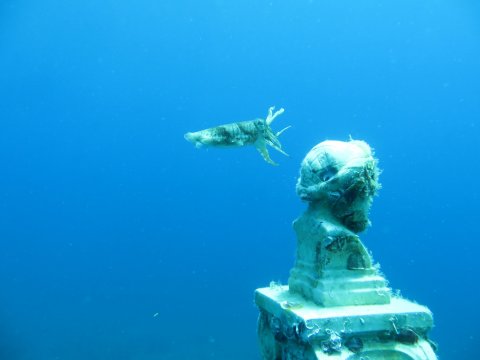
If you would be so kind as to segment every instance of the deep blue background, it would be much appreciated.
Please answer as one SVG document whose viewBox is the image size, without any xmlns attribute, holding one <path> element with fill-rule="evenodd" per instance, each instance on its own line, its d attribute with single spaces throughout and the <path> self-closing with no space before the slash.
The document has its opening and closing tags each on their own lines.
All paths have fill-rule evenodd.
<svg viewBox="0 0 480 360">
<path fill-rule="evenodd" d="M 300 161 L 310 148 L 324 139 L 348 140 L 349 135 L 370 142 L 380 160 L 382 189 L 370 214 L 374 226 L 361 236 L 395 289 L 408 298 L 431 307 L 437 324 L 431 335 L 440 345 L 441 359 L 472 359 L 478 345 L 479 214 L 480 8 L 476 1 L 227 1 L 215 0 L 62 1 L 4 0 L 0 4 L 0 360 L 106 359 L 125 360 L 176 359 L 258 359 L 253 290 L 275 280 L 286 282 L 295 254 L 295 238 L 290 223 L 305 207 L 293 192 Z M 284 106 L 286 110 L 273 127 L 293 126 L 281 139 L 289 159 L 272 150 L 270 155 L 282 165 L 274 168 L 263 161 L 254 148 L 197 150 L 183 139 L 183 133 L 223 123 L 264 117 L 270 105 Z"/>
</svg>

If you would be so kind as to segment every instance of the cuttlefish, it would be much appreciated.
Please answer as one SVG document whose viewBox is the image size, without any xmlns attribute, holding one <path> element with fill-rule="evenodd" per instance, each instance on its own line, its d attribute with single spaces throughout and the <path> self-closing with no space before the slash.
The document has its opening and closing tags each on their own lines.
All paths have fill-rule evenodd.
<svg viewBox="0 0 480 360">
<path fill-rule="evenodd" d="M 273 106 L 269 108 L 266 119 L 259 118 L 254 120 L 237 122 L 218 126 L 195 132 L 189 132 L 184 135 L 185 139 L 193 144 L 198 148 L 205 146 L 220 147 L 240 147 L 249 145 L 253 145 L 259 152 L 265 161 L 273 165 L 279 165 L 270 158 L 267 148 L 267 144 L 284 155 L 289 156 L 283 150 L 278 138 L 290 125 L 275 133 L 272 130 L 270 126 L 275 119 L 284 112 L 283 107 L 275 112 Z"/>
</svg>

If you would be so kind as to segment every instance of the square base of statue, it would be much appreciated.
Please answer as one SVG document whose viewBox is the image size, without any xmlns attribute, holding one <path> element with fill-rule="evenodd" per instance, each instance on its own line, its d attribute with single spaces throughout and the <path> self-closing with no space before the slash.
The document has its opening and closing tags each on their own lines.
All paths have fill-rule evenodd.
<svg viewBox="0 0 480 360">
<path fill-rule="evenodd" d="M 308 360 L 318 359 L 341 360 L 367 359 L 426 360 L 437 359 L 431 343 L 426 336 L 433 325 L 432 315 L 428 308 L 399 297 L 392 297 L 389 304 L 323 307 L 308 301 L 297 294 L 291 294 L 288 287 L 273 284 L 269 287 L 257 289 L 255 293 L 255 302 L 260 310 L 258 332 L 263 358 L 267 360 L 289 359 Z"/>
</svg>

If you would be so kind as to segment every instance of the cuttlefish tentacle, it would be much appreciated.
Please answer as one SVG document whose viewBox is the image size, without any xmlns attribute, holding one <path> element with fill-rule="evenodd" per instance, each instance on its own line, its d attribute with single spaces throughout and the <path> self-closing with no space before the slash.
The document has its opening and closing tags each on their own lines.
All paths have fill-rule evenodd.
<svg viewBox="0 0 480 360">
<path fill-rule="evenodd" d="M 271 106 L 268 110 L 268 114 L 266 119 L 265 121 L 267 125 L 270 125 L 275 119 L 277 117 L 282 114 L 283 114 L 284 110 L 284 108 L 280 108 L 279 110 L 274 113 L 273 114 L 273 110 L 276 108 L 273 106 Z"/>
<path fill-rule="evenodd" d="M 285 131 L 290 128 L 291 128 L 291 125 L 290 125 L 286 127 L 275 134 L 276 137 L 278 137 Z"/>
<path fill-rule="evenodd" d="M 265 141 L 259 140 L 255 145 L 256 148 L 260 154 L 266 162 L 272 165 L 279 165 L 276 163 L 270 158 L 269 153 L 267 149 Z"/>
<path fill-rule="evenodd" d="M 283 107 L 275 112 L 273 106 L 268 109 L 268 113 L 266 119 L 258 119 L 227 124 L 195 132 L 190 132 L 185 134 L 185 139 L 193 143 L 197 148 L 203 146 L 228 147 L 237 147 L 250 145 L 254 145 L 262 156 L 265 161 L 273 165 L 277 165 L 270 157 L 266 146 L 267 144 L 283 154 L 289 156 L 283 150 L 278 138 L 289 126 L 276 133 L 273 132 L 270 125 L 279 115 L 283 114 L 284 110 Z"/>
</svg>

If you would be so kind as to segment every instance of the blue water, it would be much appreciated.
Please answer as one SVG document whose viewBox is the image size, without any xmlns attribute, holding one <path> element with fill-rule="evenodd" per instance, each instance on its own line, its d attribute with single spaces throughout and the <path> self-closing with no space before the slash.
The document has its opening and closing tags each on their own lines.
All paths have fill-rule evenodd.
<svg viewBox="0 0 480 360">
<path fill-rule="evenodd" d="M 373 226 L 361 235 L 395 290 L 433 310 L 436 326 L 430 336 L 439 343 L 441 359 L 474 359 L 480 342 L 478 333 L 479 221 L 478 208 L 480 89 L 480 7 L 477 1 L 250 1 L 100 1 L 4 0 L 0 5 L 0 360 L 44 360 L 259 359 L 256 337 L 256 312 L 252 292 L 274 280 L 286 283 L 295 255 L 295 237 L 290 223 L 306 208 L 294 192 L 300 162 L 308 150 L 323 139 L 365 139 L 375 150 L 380 161 L 382 189 L 373 206 L 371 216 Z M 287 111 L 274 124 L 275 129 L 293 125 L 281 138 L 289 157 L 272 150 L 271 157 L 281 165 L 275 168 L 264 162 L 254 148 L 198 150 L 185 141 L 182 134 L 222 123 L 264 117 L 270 105 L 283 106 Z"/>
</svg>

